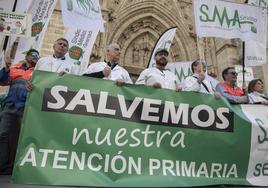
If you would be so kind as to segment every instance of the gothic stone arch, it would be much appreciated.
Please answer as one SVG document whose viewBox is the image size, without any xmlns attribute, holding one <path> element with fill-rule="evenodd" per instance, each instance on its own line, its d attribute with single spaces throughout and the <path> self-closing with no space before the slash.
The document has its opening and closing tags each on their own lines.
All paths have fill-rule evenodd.
<svg viewBox="0 0 268 188">
<path fill-rule="evenodd" d="M 113 15 L 115 15 L 109 24 L 108 28 L 109 30 L 109 35 L 107 39 L 107 44 L 114 42 L 119 43 L 122 49 L 121 54 L 122 52 L 121 63 L 132 73 L 138 73 L 147 67 L 147 63 L 151 54 L 154 45 L 161 33 L 172 26 L 177 26 L 177 35 L 173 41 L 171 52 L 170 61 L 183 61 L 192 59 L 193 50 L 193 44 L 195 47 L 195 41 L 190 37 L 184 24 L 178 20 L 175 16 L 163 10 L 163 6 L 161 6 L 154 0 L 152 4 L 148 3 L 144 4 L 144 2 L 136 2 L 134 6 L 123 7 L 123 11 L 117 10 L 114 11 Z"/>
</svg>

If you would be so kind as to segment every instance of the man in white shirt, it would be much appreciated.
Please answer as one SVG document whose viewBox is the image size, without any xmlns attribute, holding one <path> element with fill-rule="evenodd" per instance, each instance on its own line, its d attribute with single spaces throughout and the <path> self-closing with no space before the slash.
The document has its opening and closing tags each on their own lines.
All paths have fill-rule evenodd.
<svg viewBox="0 0 268 188">
<path fill-rule="evenodd" d="M 60 38 L 56 40 L 53 46 L 54 51 L 53 56 L 51 56 L 40 58 L 35 67 L 35 70 L 39 70 L 44 71 L 62 73 L 62 74 L 66 73 L 70 73 L 73 74 L 75 70 L 74 71 L 74 66 L 73 64 L 66 61 L 65 55 L 68 51 L 69 43 L 67 42 L 69 41 L 64 38 Z"/>
<path fill-rule="evenodd" d="M 165 68 L 167 64 L 168 63 L 167 58 L 169 54 L 167 50 L 163 48 L 160 48 L 156 50 L 155 55 L 154 57 L 156 62 L 156 66 L 151 68 L 148 68 L 142 71 L 139 77 L 136 82 L 136 84 L 141 85 L 145 85 L 152 86 L 156 88 L 161 88 L 170 89 L 178 91 L 182 90 L 181 89 L 177 81 L 176 76 L 174 73 L 169 70 L 166 70 Z"/>
<path fill-rule="evenodd" d="M 108 45 L 106 53 L 108 62 L 101 62 L 93 63 L 89 66 L 87 70 L 83 75 L 84 76 L 94 77 L 103 78 L 105 77 L 110 80 L 116 81 L 117 84 L 122 85 L 123 83 L 127 83 L 132 84 L 132 81 L 130 77 L 128 72 L 123 67 L 119 65 L 120 53 L 121 55 L 120 46 L 115 43 Z"/>
<path fill-rule="evenodd" d="M 183 91 L 194 91 L 202 93 L 210 94 L 214 95 L 217 99 L 221 96 L 218 92 L 214 92 L 213 88 L 210 82 L 210 81 L 207 80 L 205 76 L 205 67 L 204 63 L 199 60 L 195 60 L 191 65 L 191 69 L 193 73 L 193 75 L 192 76 L 188 76 L 183 82 Z"/>
<path fill-rule="evenodd" d="M 204 71 L 205 66 L 204 65 L 201 61 L 197 60 L 191 64 L 191 69 L 193 73 L 193 75 L 189 76 L 184 80 L 183 85 L 183 90 L 186 91 L 195 91 L 203 93 L 211 94 L 215 94 L 214 93 L 211 83 L 207 80 L 205 78 L 205 69 Z"/>
</svg>

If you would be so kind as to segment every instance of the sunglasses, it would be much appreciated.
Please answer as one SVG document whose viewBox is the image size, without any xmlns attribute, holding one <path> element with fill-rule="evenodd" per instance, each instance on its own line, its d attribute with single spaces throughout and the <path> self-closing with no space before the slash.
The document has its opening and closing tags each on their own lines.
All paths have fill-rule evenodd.
<svg viewBox="0 0 268 188">
<path fill-rule="evenodd" d="M 29 58 L 33 60 L 39 60 L 40 57 L 38 53 L 34 52 L 32 52 L 28 55 L 28 59 Z"/>
<path fill-rule="evenodd" d="M 235 72 L 231 72 L 227 73 L 230 74 L 234 76 L 235 76 L 239 75 Z"/>
<path fill-rule="evenodd" d="M 32 57 L 39 58 L 40 58 L 39 54 L 37 53 L 31 53 Z"/>
</svg>

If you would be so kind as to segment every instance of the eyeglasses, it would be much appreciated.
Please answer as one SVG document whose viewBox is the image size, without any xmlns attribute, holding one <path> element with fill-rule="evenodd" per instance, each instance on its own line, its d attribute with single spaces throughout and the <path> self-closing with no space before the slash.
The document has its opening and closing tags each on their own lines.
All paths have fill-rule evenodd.
<svg viewBox="0 0 268 188">
<path fill-rule="evenodd" d="M 227 73 L 230 74 L 234 76 L 235 76 L 239 75 L 235 72 L 231 72 Z"/>
</svg>

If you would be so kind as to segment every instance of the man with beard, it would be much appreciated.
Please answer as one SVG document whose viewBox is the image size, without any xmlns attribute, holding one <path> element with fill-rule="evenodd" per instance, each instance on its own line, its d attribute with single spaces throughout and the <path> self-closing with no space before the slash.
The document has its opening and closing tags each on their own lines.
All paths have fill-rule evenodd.
<svg viewBox="0 0 268 188">
<path fill-rule="evenodd" d="M 3 110 L 1 114 L 0 127 L 0 149 L 1 147 L 0 156 L 0 175 L 6 175 L 11 174 L 12 170 L 12 165 L 14 158 L 11 153 L 10 145 L 13 145 L 10 143 L 9 136 L 15 136 L 13 135 L 20 127 L 27 95 L 32 88 L 30 81 L 32 73 L 37 62 L 39 58 L 39 52 L 34 49 L 30 49 L 27 53 L 24 61 L 11 65 L 11 57 L 5 57 L 5 62 L 6 64 L 4 68 L 0 70 L 0 81 L 1 85 L 10 85 L 9 91 L 2 103 Z M 14 145 L 17 146 L 18 134 L 15 138 L 14 142 L 17 142 Z M 8 164 L 11 157 L 11 165 Z"/>
<path fill-rule="evenodd" d="M 225 69 L 224 69 L 222 73 L 222 75 L 224 82 L 219 83 L 216 87 L 216 91 L 217 91 L 231 103 L 236 104 L 243 104 L 248 103 L 248 98 L 244 93 L 242 89 L 236 85 L 237 81 L 237 74 L 235 71 L 234 67 L 229 67 Z"/>
<path fill-rule="evenodd" d="M 167 58 L 169 54 L 167 50 L 163 48 L 160 48 L 156 50 L 155 55 L 154 57 L 156 62 L 156 66 L 151 68 L 148 68 L 141 72 L 140 76 L 139 77 L 136 82 L 136 84 L 141 85 L 141 84 L 155 87 L 156 88 L 164 88 L 178 91 L 182 90 L 178 83 L 175 74 L 170 71 L 165 69 L 165 68 L 167 64 L 168 63 Z"/>
</svg>

